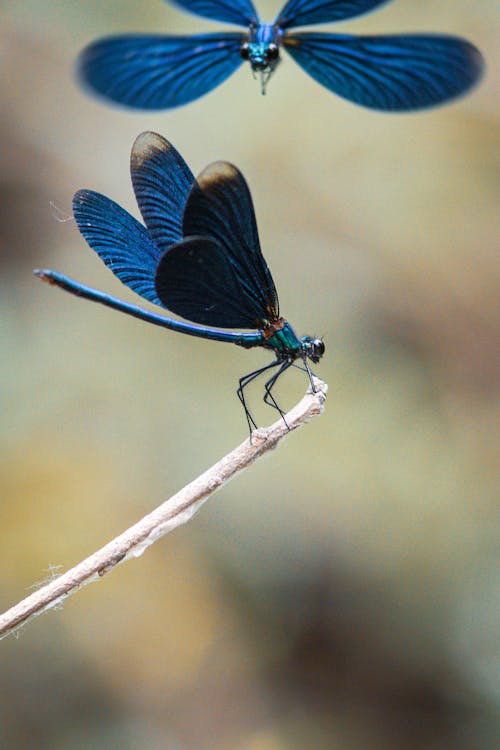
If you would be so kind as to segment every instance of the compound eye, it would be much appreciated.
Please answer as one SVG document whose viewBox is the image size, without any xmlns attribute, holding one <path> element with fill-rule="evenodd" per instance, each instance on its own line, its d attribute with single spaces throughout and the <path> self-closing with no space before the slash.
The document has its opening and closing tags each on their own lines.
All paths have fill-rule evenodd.
<svg viewBox="0 0 500 750">
<path fill-rule="evenodd" d="M 325 349 L 325 345 L 322 339 L 315 339 L 312 343 L 314 352 L 316 356 L 320 357 L 324 355 Z"/>
<path fill-rule="evenodd" d="M 243 42 L 240 48 L 240 55 L 243 60 L 248 60 L 249 58 L 249 47 L 248 42 Z"/>
<path fill-rule="evenodd" d="M 267 54 L 268 59 L 273 60 L 277 59 L 279 55 L 279 50 L 278 46 L 274 43 L 270 43 L 268 47 Z"/>
</svg>

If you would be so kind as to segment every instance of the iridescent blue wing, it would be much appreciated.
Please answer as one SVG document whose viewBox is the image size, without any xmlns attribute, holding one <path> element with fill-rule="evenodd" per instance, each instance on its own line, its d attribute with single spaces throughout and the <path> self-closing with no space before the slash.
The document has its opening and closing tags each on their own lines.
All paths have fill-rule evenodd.
<svg viewBox="0 0 500 750">
<path fill-rule="evenodd" d="M 81 52 L 78 62 L 78 74 L 83 83 L 96 93 L 108 100 L 130 107 L 147 110 L 156 110 L 176 107 L 197 99 L 217 86 L 236 70 L 242 62 L 239 49 L 244 38 L 243 33 L 233 32 L 225 34 L 213 34 L 171 37 L 158 35 L 150 36 L 127 35 L 105 38 L 92 43 Z"/>
<path fill-rule="evenodd" d="M 424 108 L 439 104 L 463 94 L 477 82 L 483 69 L 483 59 L 479 51 L 470 43 L 465 40 L 449 36 L 435 35 L 353 36 L 313 33 L 286 34 L 283 39 L 284 46 L 300 66 L 317 81 L 335 93 L 357 104 L 370 108 L 389 111 L 402 111 Z"/>
<path fill-rule="evenodd" d="M 156 288 L 159 297 L 168 308 L 191 321 L 204 325 L 215 325 L 227 328 L 261 328 L 266 320 L 274 320 L 279 316 L 277 295 L 272 278 L 261 252 L 251 195 L 243 176 L 234 166 L 225 162 L 215 162 L 203 171 L 191 188 L 184 213 L 183 232 L 186 239 L 166 251 L 159 264 L 156 276 Z"/>
<path fill-rule="evenodd" d="M 156 288 L 158 296 L 169 310 L 192 322 L 207 326 L 220 326 L 224 328 L 259 328 L 262 312 L 260 306 L 242 283 L 242 279 L 233 264 L 229 262 L 224 248 L 216 241 L 208 237 L 189 237 L 165 252 L 161 259 L 156 272 Z"/>
<path fill-rule="evenodd" d="M 194 176 L 184 160 L 171 143 L 161 136 L 153 132 L 145 132 L 137 137 L 132 148 L 130 169 L 135 195 L 144 221 L 151 237 L 162 252 L 171 245 L 182 240 L 182 216 L 189 191 L 194 181 Z"/>
<path fill-rule="evenodd" d="M 259 22 L 259 18 L 251 0 L 168 0 L 174 5 L 194 14 L 214 20 L 231 23 L 241 26 L 257 25 Z"/>
<path fill-rule="evenodd" d="M 212 237 L 224 251 L 228 262 L 233 268 L 239 280 L 240 286 L 245 289 L 261 319 L 275 319 L 279 317 L 279 304 L 274 282 L 261 251 L 252 198 L 247 184 L 243 176 L 235 166 L 226 162 L 215 162 L 207 167 L 197 178 L 189 194 L 184 212 L 183 225 L 183 233 L 185 237 L 193 235 Z"/>
<path fill-rule="evenodd" d="M 289 0 L 278 15 L 274 23 L 282 28 L 334 22 L 340 21 L 366 13 L 387 2 L 389 0 Z"/>
<path fill-rule="evenodd" d="M 116 203 L 103 195 L 92 191 L 80 190 L 75 195 L 73 201 L 73 211 L 79 230 L 89 245 L 120 280 L 140 296 L 158 305 L 162 305 L 154 287 L 154 278 L 161 252 L 157 246 L 149 236 L 144 226 Z"/>
</svg>

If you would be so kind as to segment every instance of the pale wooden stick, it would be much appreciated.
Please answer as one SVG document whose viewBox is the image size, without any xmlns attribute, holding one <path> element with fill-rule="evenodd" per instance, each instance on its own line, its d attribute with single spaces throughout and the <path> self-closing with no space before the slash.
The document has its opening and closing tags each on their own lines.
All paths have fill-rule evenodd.
<svg viewBox="0 0 500 750">
<path fill-rule="evenodd" d="M 237 473 L 247 467 L 263 454 L 276 447 L 280 440 L 313 417 L 321 414 L 328 386 L 315 377 L 315 394 L 309 389 L 301 401 L 286 414 L 286 425 L 281 418 L 268 428 L 261 428 L 253 432 L 251 442 L 247 439 L 213 466 L 157 508 L 89 557 L 37 590 L 0 616 L 0 639 L 13 632 L 41 613 L 57 605 L 84 585 L 97 580 L 126 559 L 139 557 L 152 544 L 167 533 L 190 520 L 210 496 Z"/>
</svg>

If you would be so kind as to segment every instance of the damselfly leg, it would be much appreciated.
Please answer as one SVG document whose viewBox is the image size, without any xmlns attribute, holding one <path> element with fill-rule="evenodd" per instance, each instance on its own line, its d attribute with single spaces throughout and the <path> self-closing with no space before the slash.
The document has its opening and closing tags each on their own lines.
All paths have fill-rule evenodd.
<svg viewBox="0 0 500 750">
<path fill-rule="evenodd" d="M 244 394 L 244 389 L 255 379 L 264 372 L 281 364 L 280 360 L 275 360 L 269 364 L 244 376 L 239 379 L 239 386 L 237 390 L 237 395 L 244 409 L 250 433 L 250 435 L 253 429 L 257 429 L 257 425 L 253 418 L 249 409 L 248 408 Z"/>
<path fill-rule="evenodd" d="M 288 425 L 285 418 L 285 412 L 280 407 L 276 401 L 271 391 L 281 375 L 293 364 L 289 361 L 284 361 L 279 369 L 265 384 L 265 394 L 263 398 L 264 402 L 267 405 L 277 410 L 288 428 Z"/>
</svg>

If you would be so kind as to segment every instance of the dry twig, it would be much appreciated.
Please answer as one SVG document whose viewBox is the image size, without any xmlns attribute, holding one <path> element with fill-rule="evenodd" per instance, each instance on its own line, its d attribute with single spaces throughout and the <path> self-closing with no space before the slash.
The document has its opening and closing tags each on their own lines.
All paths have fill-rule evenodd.
<svg viewBox="0 0 500 750">
<path fill-rule="evenodd" d="M 287 434 L 322 412 L 328 386 L 315 377 L 315 394 L 309 390 L 300 402 L 287 413 L 286 420 L 289 430 L 281 418 L 268 428 L 260 428 L 252 433 L 252 443 L 247 439 L 208 470 L 135 524 L 96 552 L 69 570 L 49 582 L 0 616 L 0 639 L 14 632 L 30 620 L 45 611 L 58 605 L 69 596 L 88 583 L 95 581 L 125 560 L 139 557 L 152 544 L 167 533 L 190 520 L 210 496 L 237 473 L 247 467 L 267 451 L 274 449 Z"/>
</svg>

